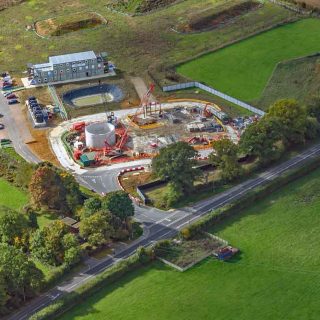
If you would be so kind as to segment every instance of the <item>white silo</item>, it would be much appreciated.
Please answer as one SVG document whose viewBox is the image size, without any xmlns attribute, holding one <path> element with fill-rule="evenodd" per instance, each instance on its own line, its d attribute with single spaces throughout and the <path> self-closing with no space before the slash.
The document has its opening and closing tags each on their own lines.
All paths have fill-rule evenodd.
<svg viewBox="0 0 320 320">
<path fill-rule="evenodd" d="M 98 123 L 93 123 L 86 126 L 85 131 L 86 146 L 89 148 L 101 148 L 105 147 L 106 143 L 107 141 L 108 145 L 113 145 L 116 143 L 115 126 L 112 124 L 105 122 L 96 122 Z"/>
</svg>

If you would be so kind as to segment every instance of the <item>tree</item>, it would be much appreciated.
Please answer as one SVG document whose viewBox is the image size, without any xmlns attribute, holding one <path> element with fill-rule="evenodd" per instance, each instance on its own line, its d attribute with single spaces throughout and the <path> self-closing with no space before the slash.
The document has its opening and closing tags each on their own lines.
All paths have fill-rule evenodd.
<svg viewBox="0 0 320 320">
<path fill-rule="evenodd" d="M 102 209 L 106 211 L 108 211 L 113 215 L 121 219 L 121 221 L 126 221 L 127 218 L 133 216 L 134 214 L 134 207 L 132 201 L 127 193 L 121 190 L 120 191 L 116 191 L 108 193 L 104 198 L 102 202 Z"/>
<path fill-rule="evenodd" d="M 28 259 L 27 255 L 26 255 L 19 250 L 11 246 L 4 244 L 0 244 L 0 268 L 2 271 L 7 291 L 10 296 L 20 296 L 25 301 L 26 297 L 35 293 L 41 286 L 42 282 L 44 278 L 42 271 L 38 269 L 32 261 Z"/>
<path fill-rule="evenodd" d="M 80 247 L 78 241 L 74 235 L 70 233 L 64 235 L 62 240 L 62 244 L 64 251 L 64 263 L 69 266 L 70 266 L 80 261 L 81 253 Z"/>
<path fill-rule="evenodd" d="M 169 181 L 173 189 L 178 194 L 187 194 L 192 191 L 194 186 L 194 182 L 201 174 L 200 170 L 195 168 L 196 164 L 196 160 L 195 159 L 198 153 L 186 142 L 178 142 L 161 149 L 159 153 L 152 161 L 152 166 L 154 174 L 159 178 L 165 180 Z"/>
<path fill-rule="evenodd" d="M 75 210 L 79 205 L 83 204 L 83 196 L 80 190 L 79 184 L 73 176 L 67 172 L 62 170 L 56 169 L 58 172 L 62 181 L 63 186 L 66 190 L 65 199 L 65 204 L 69 211 L 74 212 L 75 212 Z"/>
<path fill-rule="evenodd" d="M 69 265 L 78 261 L 80 253 L 80 249 L 78 241 L 74 235 L 69 233 L 67 226 L 61 221 L 55 221 L 50 224 L 46 226 L 42 229 L 39 229 L 32 235 L 30 247 L 32 255 L 41 261 L 48 264 L 56 266 L 60 265 L 65 263 Z M 71 259 L 71 252 L 76 255 L 73 256 L 74 260 Z M 65 259 L 67 253 L 67 262 Z"/>
<path fill-rule="evenodd" d="M 99 198 L 95 197 L 92 197 L 84 201 L 82 216 L 83 217 L 85 218 L 90 216 L 95 213 L 101 209 L 101 201 Z"/>
<path fill-rule="evenodd" d="M 4 274 L 2 269 L 0 269 L 0 315 L 4 315 L 8 311 L 7 306 L 7 304 L 9 297 L 6 291 L 6 286 L 5 281 Z"/>
<path fill-rule="evenodd" d="M 39 208 L 46 207 L 50 209 L 59 210 L 63 209 L 66 190 L 63 185 L 61 178 L 52 165 L 47 165 L 46 163 L 39 166 L 34 172 L 31 179 L 29 186 L 29 190 L 31 194 L 31 199 L 33 204 Z"/>
<path fill-rule="evenodd" d="M 320 96 L 315 96 L 317 97 L 313 97 L 308 105 L 307 104 L 306 110 L 307 114 L 311 117 L 316 118 L 319 123 L 320 121 Z"/>
<path fill-rule="evenodd" d="M 9 244 L 14 245 L 17 240 L 21 239 L 24 233 L 27 232 L 28 227 L 28 221 L 24 215 L 12 209 L 6 207 L 0 206 L 0 238 L 1 242 Z"/>
<path fill-rule="evenodd" d="M 55 167 L 49 163 L 45 162 L 38 165 L 33 173 L 29 186 L 29 190 L 31 194 L 32 203 L 38 208 L 47 207 L 50 209 L 57 210 L 67 213 L 74 212 L 83 201 L 81 192 L 78 184 L 72 175 Z"/>
<path fill-rule="evenodd" d="M 306 128 L 307 116 L 306 108 L 297 103 L 297 101 L 293 99 L 284 99 L 278 101 L 270 107 L 266 116 L 267 118 L 272 117 L 276 118 L 279 122 L 281 127 L 281 133 L 282 139 L 285 145 L 289 145 L 303 143 L 305 139 Z"/>
<path fill-rule="evenodd" d="M 234 144 L 231 140 L 227 139 L 220 139 L 222 140 L 214 141 L 212 144 L 214 151 L 210 154 L 209 159 L 212 164 L 217 166 L 221 171 L 221 177 L 223 180 L 230 181 L 235 179 L 239 177 L 242 173 L 242 169 L 238 161 L 237 155 L 238 153 L 238 146 Z"/>
<path fill-rule="evenodd" d="M 32 165 L 27 162 L 23 161 L 20 161 L 17 167 L 15 178 L 15 183 L 25 189 L 27 189 L 29 184 L 31 180 L 32 175 L 34 170 L 34 168 Z"/>
<path fill-rule="evenodd" d="M 318 135 L 319 137 L 320 128 L 320 124 L 317 119 L 318 118 L 312 117 L 308 117 L 307 116 L 305 137 L 310 140 L 315 139 Z"/>
<path fill-rule="evenodd" d="M 276 118 L 272 117 L 265 118 L 265 117 L 258 122 L 251 124 L 245 131 L 242 135 L 240 141 L 240 149 L 245 153 L 259 158 L 259 161 L 264 164 L 268 163 L 271 161 L 278 159 L 281 153 L 279 147 L 278 143 L 281 138 L 281 127 L 280 123 Z"/>
<path fill-rule="evenodd" d="M 80 226 L 80 234 L 83 238 L 87 240 L 89 244 L 96 246 L 102 245 L 109 239 L 111 235 L 113 230 L 108 222 L 109 217 L 108 217 L 102 212 L 98 212 L 88 217 L 83 219 L 82 220 Z"/>
</svg>

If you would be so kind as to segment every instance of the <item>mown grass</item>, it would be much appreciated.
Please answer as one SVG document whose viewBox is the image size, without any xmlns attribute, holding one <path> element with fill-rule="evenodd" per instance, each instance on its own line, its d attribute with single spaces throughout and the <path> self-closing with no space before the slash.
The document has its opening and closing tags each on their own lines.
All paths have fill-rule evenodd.
<svg viewBox="0 0 320 320">
<path fill-rule="evenodd" d="M 19 211 L 28 203 L 29 197 L 27 193 L 16 187 L 11 184 L 4 179 L 0 178 L 0 205 L 8 207 Z M 41 228 L 48 224 L 56 219 L 55 215 L 48 213 L 43 213 L 37 216 L 37 221 L 40 228 Z"/>
<path fill-rule="evenodd" d="M 23 206 L 27 204 L 28 200 L 28 195 L 2 178 L 0 178 L 0 205 L 8 207 L 17 210 L 21 209 Z"/>
<path fill-rule="evenodd" d="M 319 284 L 320 278 L 319 268 L 320 264 L 319 248 L 320 234 L 320 169 L 268 197 L 264 200 L 214 228 L 212 231 L 241 249 L 241 254 L 232 261 L 224 263 L 210 258 L 185 273 L 180 273 L 157 263 L 149 267 L 135 271 L 115 284 L 108 287 L 88 299 L 61 318 L 62 320 L 121 319 L 131 320 L 136 319 L 172 320 L 181 319 L 208 319 L 227 320 L 236 318 L 240 320 L 270 320 L 279 319 L 302 320 L 317 320 L 320 310 L 319 300 L 320 290 Z"/>
<path fill-rule="evenodd" d="M 179 73 L 192 79 L 204 82 L 223 92 L 240 99 L 247 101 L 255 100 L 259 98 L 273 70 L 278 62 L 314 53 L 320 51 L 320 20 L 309 18 L 285 25 L 217 51 L 203 56 L 197 59 L 182 65 L 177 68 Z"/>
</svg>

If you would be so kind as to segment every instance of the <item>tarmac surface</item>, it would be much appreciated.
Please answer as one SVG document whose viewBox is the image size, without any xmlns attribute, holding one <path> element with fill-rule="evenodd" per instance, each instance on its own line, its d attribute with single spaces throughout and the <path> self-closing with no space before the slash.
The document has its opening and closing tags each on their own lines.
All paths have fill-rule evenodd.
<svg viewBox="0 0 320 320">
<path fill-rule="evenodd" d="M 37 163 L 41 161 L 30 149 L 25 143 L 31 141 L 32 137 L 26 123 L 22 118 L 23 116 L 20 104 L 12 105 L 8 105 L 7 99 L 0 93 L 0 113 L 4 115 L 4 117 L 0 119 L 0 122 L 4 124 L 7 136 L 3 138 L 10 138 L 17 153 L 21 155 L 25 160 L 32 163 Z"/>
</svg>

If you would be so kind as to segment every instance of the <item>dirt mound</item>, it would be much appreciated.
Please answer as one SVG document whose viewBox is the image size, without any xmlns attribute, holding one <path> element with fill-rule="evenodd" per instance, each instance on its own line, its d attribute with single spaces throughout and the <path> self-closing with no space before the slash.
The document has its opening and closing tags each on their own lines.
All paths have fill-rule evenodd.
<svg viewBox="0 0 320 320">
<path fill-rule="evenodd" d="M 35 23 L 35 27 L 38 34 L 44 36 L 60 36 L 64 34 L 76 31 L 83 29 L 93 28 L 99 25 L 108 23 L 102 17 L 95 13 L 89 12 L 85 13 L 78 13 L 71 15 L 67 15 L 45 20 L 39 21 Z"/>
<path fill-rule="evenodd" d="M 218 12 L 199 18 L 197 14 L 194 18 L 191 18 L 189 22 L 178 26 L 177 30 L 184 33 L 188 33 L 205 31 L 213 29 L 231 22 L 236 18 L 241 16 L 247 13 L 260 7 L 261 3 L 254 1 L 248 1 L 232 6 L 219 12 Z"/>
<path fill-rule="evenodd" d="M 11 6 L 13 6 L 21 3 L 25 1 L 26 0 L 0 0 L 0 11 L 5 9 Z"/>
<path fill-rule="evenodd" d="M 318 9 L 320 9 L 320 4 L 319 0 L 289 0 L 289 2 L 299 6 L 305 9 L 311 10 L 315 9 L 319 11 Z"/>
<path fill-rule="evenodd" d="M 177 1 L 178 0 L 110 0 L 108 4 L 108 5 L 111 9 L 132 13 L 145 13 L 161 8 L 165 7 Z"/>
</svg>

